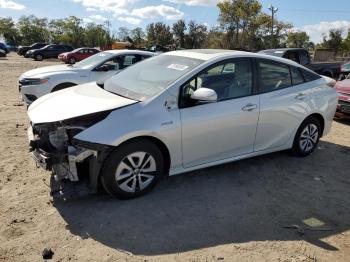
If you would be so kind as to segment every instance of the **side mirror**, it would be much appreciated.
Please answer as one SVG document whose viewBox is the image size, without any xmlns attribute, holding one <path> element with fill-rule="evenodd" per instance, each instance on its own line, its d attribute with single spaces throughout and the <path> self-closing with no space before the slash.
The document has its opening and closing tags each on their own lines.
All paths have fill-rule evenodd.
<svg viewBox="0 0 350 262">
<path fill-rule="evenodd" d="M 217 95 L 215 91 L 211 89 L 205 88 L 203 88 L 205 87 L 197 89 L 191 96 L 191 99 L 204 102 L 216 102 L 217 100 Z"/>
</svg>

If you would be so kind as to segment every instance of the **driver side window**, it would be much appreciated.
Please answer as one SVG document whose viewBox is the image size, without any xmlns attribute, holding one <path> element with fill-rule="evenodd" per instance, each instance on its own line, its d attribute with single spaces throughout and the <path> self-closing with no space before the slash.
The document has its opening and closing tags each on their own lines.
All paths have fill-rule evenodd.
<svg viewBox="0 0 350 262">
<path fill-rule="evenodd" d="M 253 76 L 251 62 L 250 60 L 239 60 L 235 61 L 232 61 L 213 66 L 203 71 L 189 81 L 182 87 L 181 94 L 181 103 L 180 107 L 186 107 L 195 105 L 197 103 L 191 99 L 191 95 L 198 89 L 203 88 L 208 88 L 214 90 L 218 97 L 217 101 L 222 101 L 251 95 L 253 87 Z"/>
<path fill-rule="evenodd" d="M 116 56 L 118 57 L 114 57 L 104 63 L 101 67 L 105 67 L 108 68 L 108 71 L 120 70 L 122 67 L 122 60 L 120 56 Z"/>
</svg>

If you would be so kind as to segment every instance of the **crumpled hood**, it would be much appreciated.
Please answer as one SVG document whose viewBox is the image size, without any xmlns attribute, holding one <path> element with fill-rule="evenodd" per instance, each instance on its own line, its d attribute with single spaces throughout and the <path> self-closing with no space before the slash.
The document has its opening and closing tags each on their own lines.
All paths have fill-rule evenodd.
<svg viewBox="0 0 350 262">
<path fill-rule="evenodd" d="M 109 92 L 101 88 L 94 82 L 91 82 L 86 84 L 76 86 L 52 93 L 41 97 L 31 104 L 28 110 L 28 114 L 30 119 L 34 124 L 43 123 L 56 122 L 76 117 L 113 109 L 137 103 L 137 101 L 122 97 Z"/>
<path fill-rule="evenodd" d="M 20 76 L 20 79 L 27 78 L 34 78 L 42 76 L 48 74 L 57 73 L 61 73 L 67 71 L 74 72 L 78 72 L 80 69 L 65 65 L 55 65 L 53 66 L 49 66 L 38 68 L 31 70 L 28 71 L 24 73 Z"/>
<path fill-rule="evenodd" d="M 341 93 L 348 94 L 350 95 L 350 79 L 346 79 L 342 81 L 339 81 L 337 82 L 335 87 L 336 87 L 337 92 Z"/>
</svg>

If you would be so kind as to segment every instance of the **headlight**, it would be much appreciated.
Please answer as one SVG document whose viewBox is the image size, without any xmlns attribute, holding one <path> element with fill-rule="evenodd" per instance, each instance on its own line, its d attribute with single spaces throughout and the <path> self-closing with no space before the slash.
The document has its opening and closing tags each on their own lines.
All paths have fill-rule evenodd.
<svg viewBox="0 0 350 262">
<path fill-rule="evenodd" d="M 19 82 L 23 85 L 38 85 L 48 83 L 48 79 L 32 78 L 26 78 L 28 79 L 24 79 Z"/>
</svg>

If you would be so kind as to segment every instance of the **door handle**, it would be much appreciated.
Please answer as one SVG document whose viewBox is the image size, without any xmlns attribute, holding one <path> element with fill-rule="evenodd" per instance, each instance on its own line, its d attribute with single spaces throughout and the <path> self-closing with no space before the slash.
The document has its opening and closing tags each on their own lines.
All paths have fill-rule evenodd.
<svg viewBox="0 0 350 262">
<path fill-rule="evenodd" d="M 294 97 L 296 98 L 294 99 L 300 100 L 304 100 L 306 97 L 306 95 L 302 93 L 300 93 Z"/>
<path fill-rule="evenodd" d="M 249 112 L 254 110 L 258 108 L 256 104 L 252 104 L 250 103 L 242 107 L 242 111 L 247 111 Z"/>
</svg>

